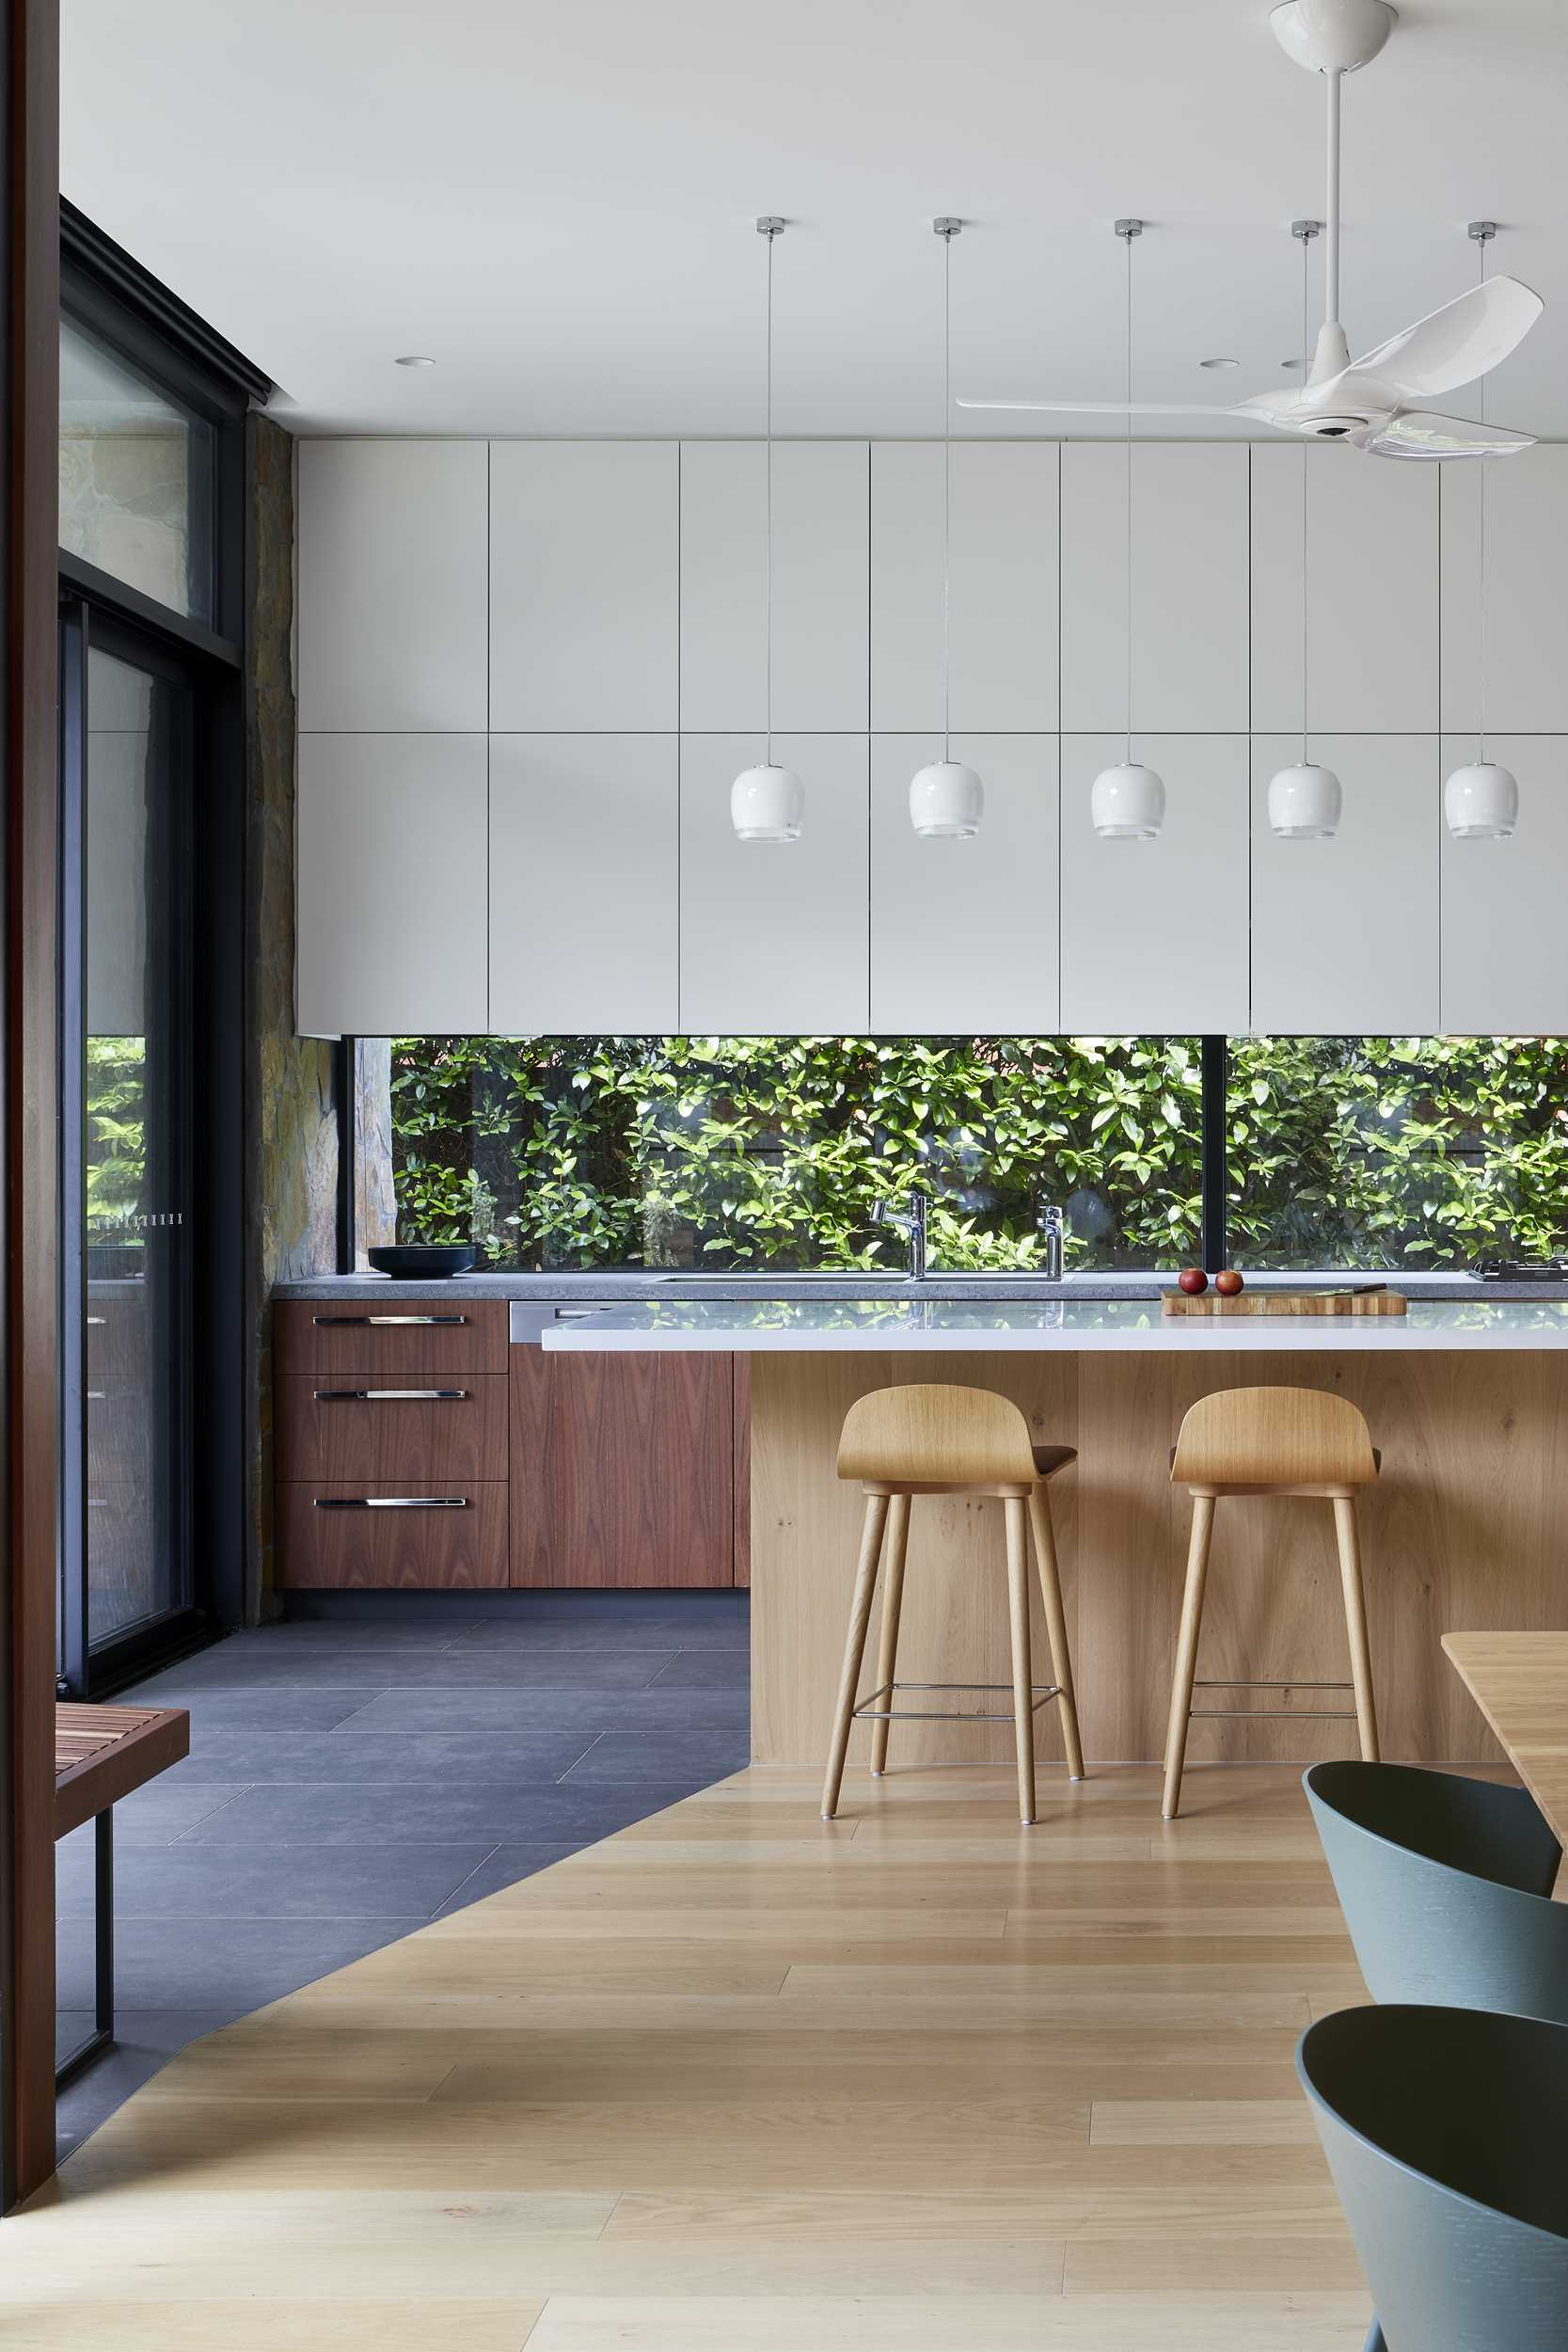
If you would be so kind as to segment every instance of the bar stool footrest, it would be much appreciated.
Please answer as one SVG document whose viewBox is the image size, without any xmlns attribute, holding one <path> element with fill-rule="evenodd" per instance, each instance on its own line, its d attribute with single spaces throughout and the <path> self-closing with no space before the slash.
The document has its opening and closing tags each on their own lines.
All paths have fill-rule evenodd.
<svg viewBox="0 0 1568 2352">
<path fill-rule="evenodd" d="M 1190 1720 L 1223 1718 L 1253 1718 L 1303 1721 L 1357 1721 L 1354 1710 L 1302 1709 L 1288 1708 L 1196 1708 L 1189 1709 Z M 1350 1679 L 1212 1677 L 1195 1678 L 1194 1689 L 1347 1691 L 1354 1689 Z"/>
<path fill-rule="evenodd" d="M 1013 1722 L 1017 1719 L 1011 1708 L 1004 1711 L 959 1709 L 902 1709 L 878 1707 L 877 1702 L 901 1692 L 938 1692 L 969 1691 L 981 1693 L 1001 1692 L 1011 1694 L 1012 1684 L 972 1684 L 960 1682 L 919 1682 L 895 1680 L 868 1692 L 853 1708 L 854 1719 L 872 1721 L 916 1721 Z M 1062 1685 L 1032 1685 L 1031 1714 L 1062 1694 Z"/>
</svg>

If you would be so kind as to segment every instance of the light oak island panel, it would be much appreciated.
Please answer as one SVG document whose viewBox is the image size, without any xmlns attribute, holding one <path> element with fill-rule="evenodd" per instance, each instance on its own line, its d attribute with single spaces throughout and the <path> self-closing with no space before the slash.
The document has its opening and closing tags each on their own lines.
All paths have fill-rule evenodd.
<svg viewBox="0 0 1568 2352">
<path fill-rule="evenodd" d="M 1180 1352 L 767 1353 L 752 1356 L 753 1754 L 760 1761 L 807 1764 L 825 1756 L 855 1564 L 862 1498 L 833 1475 L 839 1424 L 853 1397 L 891 1380 L 935 1378 L 995 1387 L 1021 1404 L 1037 1441 L 1076 1446 L 1078 1464 L 1052 1485 L 1086 1759 L 1152 1761 L 1163 1749 L 1190 1512 L 1186 1492 L 1169 1486 L 1169 1453 L 1187 1405 L 1214 1389 L 1261 1383 L 1330 1388 L 1359 1405 L 1384 1454 L 1382 1477 L 1357 1500 L 1376 1695 L 1385 1755 L 1419 1760 L 1495 1759 L 1500 1752 L 1442 1655 L 1439 1637 L 1450 1629 L 1568 1627 L 1568 1359 L 1556 1350 L 1407 1351 L 1397 1346 L 1362 1351 Z M 1332 1517 L 1324 1506 L 1287 1500 L 1227 1499 L 1217 1513 L 1198 1675 L 1323 1679 L 1349 1677 Z M 1003 1512 L 988 1502 L 943 1498 L 913 1504 L 898 1668 L 909 1680 L 1008 1683 Z M 1354 1755 L 1354 1723 L 1252 1721 L 1194 1722 L 1189 1761 Z M 893 1763 L 1007 1758 L 1010 1727 L 911 1723 L 893 1726 Z M 1214 1692 L 1204 1703 L 1351 1706 L 1349 1694 Z M 867 1765 L 869 1727 L 855 1726 L 846 1800 Z M 1038 1755 L 1059 1759 L 1060 1735 L 1051 1708 L 1039 1715 Z"/>
</svg>

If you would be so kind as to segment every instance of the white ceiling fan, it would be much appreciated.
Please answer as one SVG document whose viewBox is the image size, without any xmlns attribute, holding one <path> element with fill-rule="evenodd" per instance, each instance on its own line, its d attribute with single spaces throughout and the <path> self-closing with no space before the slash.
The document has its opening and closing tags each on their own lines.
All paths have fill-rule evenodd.
<svg viewBox="0 0 1568 2352">
<path fill-rule="evenodd" d="M 1328 128 L 1325 314 L 1307 378 L 1298 390 L 1264 392 L 1235 405 L 958 399 L 963 409 L 1103 415 L 1228 416 L 1247 419 L 1308 437 L 1344 442 L 1375 454 L 1409 460 L 1510 455 L 1532 445 L 1536 436 L 1433 412 L 1424 404 L 1484 375 L 1516 348 L 1545 308 L 1539 294 L 1507 275 L 1485 280 L 1353 362 L 1338 314 L 1340 111 L 1342 76 L 1379 55 L 1398 19 L 1387 0 L 1286 0 L 1271 11 L 1271 27 L 1290 57 L 1326 80 Z"/>
</svg>

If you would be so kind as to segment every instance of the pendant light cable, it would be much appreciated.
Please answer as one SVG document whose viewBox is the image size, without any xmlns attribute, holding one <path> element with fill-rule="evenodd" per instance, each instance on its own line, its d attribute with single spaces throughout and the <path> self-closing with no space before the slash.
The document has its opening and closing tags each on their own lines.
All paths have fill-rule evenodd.
<svg viewBox="0 0 1568 2352">
<path fill-rule="evenodd" d="M 1480 588 L 1479 640 L 1479 763 L 1486 765 L 1487 617 L 1486 567 L 1487 465 L 1483 454 L 1480 466 L 1479 501 L 1479 565 Z M 1487 247 L 1495 230 L 1494 223 L 1479 223 L 1480 234 L 1476 236 L 1479 251 L 1479 284 L 1485 286 Z M 1486 407 L 1486 378 L 1483 373 L 1479 383 L 1479 421 L 1484 425 Z"/>
<path fill-rule="evenodd" d="M 1125 304 L 1125 398 L 1128 411 L 1124 441 L 1124 460 L 1127 620 L 1125 679 L 1125 764 L 1132 766 L 1133 695 L 1133 638 L 1134 621 L 1133 590 L 1132 452 L 1132 241 L 1141 232 L 1142 221 L 1125 218 L 1116 224 L 1117 234 L 1124 241 L 1126 259 Z"/>
<path fill-rule="evenodd" d="M 950 297 L 952 241 L 960 225 L 956 219 L 944 218 L 936 225 L 943 243 L 943 554 L 942 600 L 943 715 L 943 763 L 950 761 L 951 597 L 951 317 Z"/>
<path fill-rule="evenodd" d="M 765 765 L 772 767 L 773 574 L 773 260 L 775 240 L 782 223 L 770 218 L 759 223 L 767 241 L 767 294 L 765 424 L 766 461 L 766 546 L 767 549 L 765 687 L 766 726 Z"/>
<path fill-rule="evenodd" d="M 1304 441 L 1302 452 L 1302 576 L 1303 593 L 1301 766 L 1307 766 L 1308 702 L 1309 590 L 1308 557 L 1308 445 Z M 1311 320 L 1309 269 L 1309 246 L 1316 225 L 1305 223 L 1301 239 L 1303 261 L 1303 387 L 1308 382 L 1314 340 Z"/>
</svg>

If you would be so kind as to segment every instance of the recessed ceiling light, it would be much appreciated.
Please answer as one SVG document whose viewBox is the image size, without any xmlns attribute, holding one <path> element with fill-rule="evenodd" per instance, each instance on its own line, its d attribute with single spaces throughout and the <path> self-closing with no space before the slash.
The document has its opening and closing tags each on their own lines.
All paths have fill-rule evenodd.
<svg viewBox="0 0 1568 2352">
<path fill-rule="evenodd" d="M 399 356 L 395 361 L 398 366 L 407 368 L 424 368 L 433 367 L 436 363 L 434 358 L 422 355 Z"/>
<path fill-rule="evenodd" d="M 1285 358 L 1280 364 L 1283 370 L 1298 371 L 1304 368 L 1305 362 L 1300 357 Z"/>
<path fill-rule="evenodd" d="M 1199 362 L 1202 367 L 1209 370 L 1222 370 L 1237 368 L 1240 364 L 1237 358 L 1226 357 L 1206 358 Z"/>
</svg>

